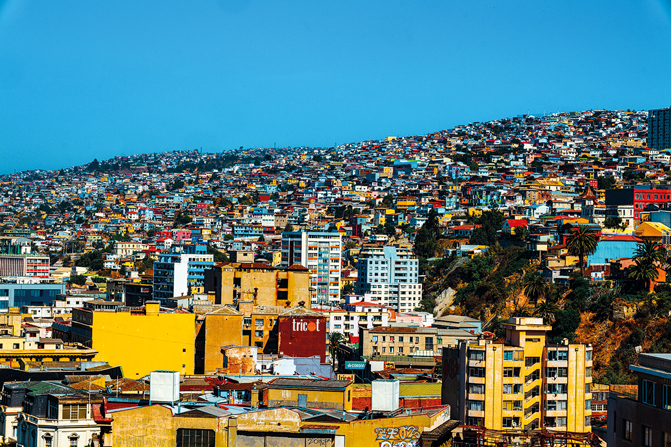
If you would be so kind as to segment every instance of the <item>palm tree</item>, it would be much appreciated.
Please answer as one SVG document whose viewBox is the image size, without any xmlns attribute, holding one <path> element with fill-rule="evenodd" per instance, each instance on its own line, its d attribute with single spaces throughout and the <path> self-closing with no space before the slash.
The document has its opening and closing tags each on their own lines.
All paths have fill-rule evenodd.
<svg viewBox="0 0 671 447">
<path fill-rule="evenodd" d="M 553 324 L 555 320 L 555 313 L 559 310 L 558 306 L 554 303 L 549 301 L 543 301 L 536 306 L 533 312 L 534 316 L 542 318 L 548 324 Z"/>
<path fill-rule="evenodd" d="M 535 305 L 540 298 L 545 298 L 548 292 L 548 286 L 538 271 L 530 271 L 524 276 L 523 281 L 524 291 L 530 303 L 531 304 Z"/>
<path fill-rule="evenodd" d="M 642 262 L 654 264 L 665 262 L 667 251 L 661 244 L 647 240 L 638 244 L 633 259 L 638 260 Z"/>
<path fill-rule="evenodd" d="M 586 226 L 581 225 L 572 229 L 571 235 L 567 239 L 566 245 L 569 253 L 575 256 L 578 256 L 581 270 L 581 276 L 584 276 L 584 260 L 586 255 L 592 254 L 596 251 L 598 240 L 597 233 L 592 229 Z"/>
<path fill-rule="evenodd" d="M 329 337 L 329 352 L 330 350 L 332 365 L 335 361 L 335 354 L 337 346 L 345 341 L 345 337 L 343 333 L 339 332 L 331 331 Z"/>
<path fill-rule="evenodd" d="M 642 280 L 646 282 L 648 287 L 649 292 L 652 292 L 653 286 L 653 281 L 658 277 L 657 267 L 655 264 L 637 259 L 634 264 L 628 268 L 628 272 L 630 277 L 637 280 Z"/>
</svg>

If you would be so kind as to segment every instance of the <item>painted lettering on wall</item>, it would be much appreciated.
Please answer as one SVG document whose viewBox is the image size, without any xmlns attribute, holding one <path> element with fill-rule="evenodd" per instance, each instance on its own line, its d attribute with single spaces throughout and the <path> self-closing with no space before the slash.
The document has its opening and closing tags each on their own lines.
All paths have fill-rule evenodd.
<svg viewBox="0 0 671 447">
<path fill-rule="evenodd" d="M 307 443 L 308 446 L 315 445 L 313 446 L 325 447 L 329 447 L 333 445 L 333 440 L 329 438 L 308 438 Z"/>
<path fill-rule="evenodd" d="M 417 426 L 402 426 L 400 427 L 384 427 L 375 429 L 376 436 L 376 440 L 380 442 L 378 447 L 419 447 L 419 440 L 420 434 Z"/>
<path fill-rule="evenodd" d="M 295 331 L 304 332 L 308 332 L 320 331 L 319 325 L 320 321 L 316 320 L 312 321 L 313 320 L 304 321 L 306 320 L 298 320 L 294 319 L 292 322 L 292 329 Z"/>
</svg>

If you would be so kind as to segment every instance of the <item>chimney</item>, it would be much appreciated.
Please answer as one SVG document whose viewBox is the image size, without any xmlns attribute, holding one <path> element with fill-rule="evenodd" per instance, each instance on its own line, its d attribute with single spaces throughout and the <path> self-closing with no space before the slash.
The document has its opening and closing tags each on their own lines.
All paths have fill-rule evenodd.
<svg viewBox="0 0 671 447">
<path fill-rule="evenodd" d="M 156 315 L 156 317 L 159 313 L 159 309 L 160 303 L 159 301 L 147 301 L 145 304 L 145 311 L 146 315 Z"/>
</svg>

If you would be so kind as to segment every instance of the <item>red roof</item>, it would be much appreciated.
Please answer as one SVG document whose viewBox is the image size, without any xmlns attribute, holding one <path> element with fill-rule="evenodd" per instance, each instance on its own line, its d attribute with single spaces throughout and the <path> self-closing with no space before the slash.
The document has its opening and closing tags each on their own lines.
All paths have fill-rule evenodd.
<svg viewBox="0 0 671 447">
<path fill-rule="evenodd" d="M 510 227 L 526 227 L 528 223 L 527 220 L 523 219 L 507 219 L 506 221 Z"/>
</svg>

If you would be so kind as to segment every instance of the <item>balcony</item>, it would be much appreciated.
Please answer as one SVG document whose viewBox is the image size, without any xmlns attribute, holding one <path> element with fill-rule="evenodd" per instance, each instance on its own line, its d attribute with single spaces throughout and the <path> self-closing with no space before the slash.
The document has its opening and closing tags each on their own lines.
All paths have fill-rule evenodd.
<svg viewBox="0 0 671 447">
<path fill-rule="evenodd" d="M 525 393 L 525 402 L 528 402 L 537 397 L 540 395 L 540 388 L 538 385 L 533 388 Z"/>
<path fill-rule="evenodd" d="M 536 403 L 526 409 L 524 413 L 525 415 L 525 420 L 539 413 L 540 411 L 540 405 L 538 402 Z"/>
</svg>

